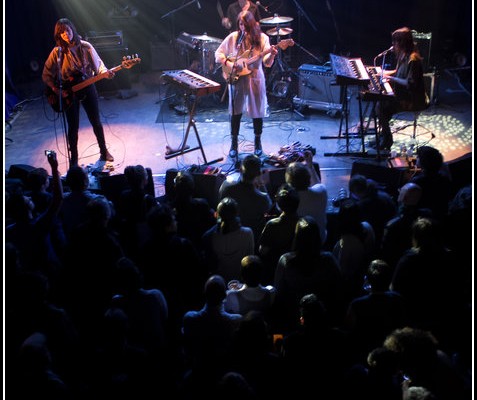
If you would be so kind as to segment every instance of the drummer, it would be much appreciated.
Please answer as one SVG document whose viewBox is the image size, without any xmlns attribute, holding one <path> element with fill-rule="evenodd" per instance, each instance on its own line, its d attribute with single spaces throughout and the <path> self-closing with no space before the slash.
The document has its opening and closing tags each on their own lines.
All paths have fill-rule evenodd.
<svg viewBox="0 0 477 400">
<path fill-rule="evenodd" d="M 252 13 L 256 21 L 260 21 L 261 18 L 260 13 L 258 8 L 255 4 L 248 0 L 237 0 L 229 5 L 227 9 L 226 17 L 222 18 L 222 26 L 231 32 L 237 30 L 236 22 L 238 18 L 239 13 L 243 11 L 248 11 Z"/>
</svg>

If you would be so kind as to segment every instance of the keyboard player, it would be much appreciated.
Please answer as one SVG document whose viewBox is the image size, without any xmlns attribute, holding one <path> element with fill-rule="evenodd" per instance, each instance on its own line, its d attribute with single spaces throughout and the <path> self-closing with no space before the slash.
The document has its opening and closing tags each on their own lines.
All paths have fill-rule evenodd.
<svg viewBox="0 0 477 400">
<path fill-rule="evenodd" d="M 392 42 L 392 47 L 388 50 L 393 52 L 396 60 L 396 66 L 394 70 L 384 70 L 382 78 L 384 82 L 388 82 L 391 86 L 395 95 L 380 101 L 377 107 L 378 116 L 381 129 L 381 136 L 378 145 L 380 150 L 390 150 L 393 143 L 393 138 L 390 126 L 390 121 L 394 114 L 404 111 L 420 111 L 426 109 L 429 103 L 429 99 L 426 93 L 424 79 L 423 62 L 413 38 L 411 29 L 407 27 L 403 27 L 394 31 L 391 36 Z M 380 54 L 379 56 L 384 56 L 387 51 Z"/>
</svg>

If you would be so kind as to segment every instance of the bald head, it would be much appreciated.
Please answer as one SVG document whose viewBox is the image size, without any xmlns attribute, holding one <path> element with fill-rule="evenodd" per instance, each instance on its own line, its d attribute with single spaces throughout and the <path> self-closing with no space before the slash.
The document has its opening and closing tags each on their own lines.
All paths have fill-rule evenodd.
<svg viewBox="0 0 477 400">
<path fill-rule="evenodd" d="M 408 206 L 416 206 L 419 202 L 421 198 L 422 194 L 422 188 L 418 185 L 414 183 L 407 183 L 401 187 L 398 198 L 398 203 Z"/>
</svg>

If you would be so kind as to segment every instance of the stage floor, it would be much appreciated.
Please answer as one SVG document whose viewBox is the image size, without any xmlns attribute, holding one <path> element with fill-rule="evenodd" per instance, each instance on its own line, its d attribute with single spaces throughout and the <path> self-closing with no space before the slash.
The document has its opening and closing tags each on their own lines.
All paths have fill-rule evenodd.
<svg viewBox="0 0 477 400">
<path fill-rule="evenodd" d="M 100 108 L 108 149 L 116 157 L 109 174 L 121 174 L 126 166 L 140 164 L 151 169 L 154 177 L 156 196 L 164 194 L 165 174 L 168 169 L 181 169 L 209 163 L 225 174 L 235 173 L 234 163 L 227 157 L 230 144 L 229 125 L 225 104 L 221 101 L 222 91 L 203 97 L 197 97 L 197 109 L 192 126 L 180 91 L 163 83 L 160 71 L 134 73 L 123 71 L 130 74 L 130 88 L 101 93 Z M 391 168 L 393 164 L 384 156 L 379 157 L 371 151 L 367 143 L 375 135 L 370 128 L 363 140 L 359 134 L 359 111 L 356 87 L 350 87 L 348 93 L 350 101 L 348 118 L 335 110 L 296 107 L 292 100 L 298 93 L 291 93 L 285 100 L 269 94 L 271 114 L 264 121 L 262 140 L 265 158 L 277 155 L 284 146 L 309 147 L 316 151 L 314 161 L 319 165 L 323 183 L 327 186 L 330 199 L 338 195 L 340 187 L 347 187 L 350 172 L 355 162 Z M 6 175 L 12 165 L 17 164 L 49 168 L 44 151 L 49 148 L 58 154 L 60 172 L 65 175 L 68 165 L 62 117 L 51 109 L 44 96 L 42 83 L 38 79 L 17 88 L 20 101 L 14 108 L 5 124 L 4 139 L 4 166 Z M 442 151 L 446 162 L 472 152 L 472 106 L 471 95 L 452 74 L 442 74 L 436 89 L 435 102 L 420 117 L 416 140 L 412 139 L 411 114 L 407 113 L 398 115 L 393 126 L 395 132 L 393 150 L 399 153 L 402 145 L 411 146 L 428 144 Z M 80 165 L 96 165 L 99 157 L 98 147 L 90 125 L 84 113 L 81 118 L 79 138 Z M 253 151 L 253 132 L 251 120 L 244 117 L 241 125 L 239 149 L 242 156 Z M 197 150 L 166 159 L 166 147 L 179 148 L 188 132 L 186 144 Z M 174 100 L 166 99 L 170 90 L 175 93 Z M 272 164 L 265 163 L 266 168 L 274 168 Z M 362 103 L 363 109 L 367 108 L 369 103 Z"/>
</svg>

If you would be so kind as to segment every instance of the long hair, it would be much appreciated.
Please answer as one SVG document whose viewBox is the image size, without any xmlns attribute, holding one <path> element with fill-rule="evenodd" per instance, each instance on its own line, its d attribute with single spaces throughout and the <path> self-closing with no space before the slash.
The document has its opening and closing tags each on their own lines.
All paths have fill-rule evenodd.
<svg viewBox="0 0 477 400">
<path fill-rule="evenodd" d="M 66 27 L 68 27 L 72 30 L 73 34 L 72 44 L 80 44 L 81 37 L 78 33 L 73 23 L 69 19 L 65 18 L 61 18 L 56 22 L 54 30 L 54 39 L 57 45 L 62 47 L 64 49 L 68 48 L 68 44 L 61 38 L 61 34 L 65 31 Z"/>
<path fill-rule="evenodd" d="M 261 42 L 261 31 L 260 26 L 256 20 L 251 12 L 247 11 L 242 11 L 244 12 L 239 13 L 237 20 L 237 26 L 239 26 L 239 22 L 242 21 L 245 27 L 245 31 L 247 34 L 245 38 L 246 47 L 252 47 L 260 48 Z"/>
<path fill-rule="evenodd" d="M 394 31 L 391 36 L 392 38 L 392 42 L 397 44 L 401 50 L 406 56 L 410 56 L 412 54 L 417 57 L 421 59 L 417 45 L 414 41 L 411 29 L 407 27 L 403 27 Z"/>
</svg>

